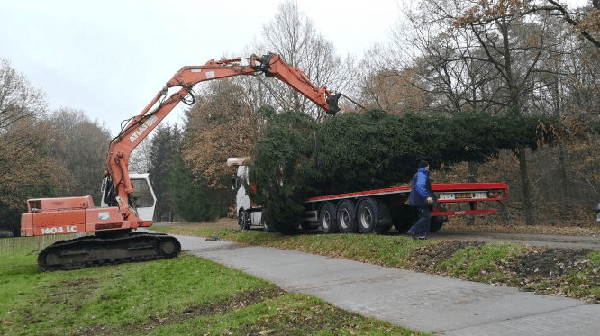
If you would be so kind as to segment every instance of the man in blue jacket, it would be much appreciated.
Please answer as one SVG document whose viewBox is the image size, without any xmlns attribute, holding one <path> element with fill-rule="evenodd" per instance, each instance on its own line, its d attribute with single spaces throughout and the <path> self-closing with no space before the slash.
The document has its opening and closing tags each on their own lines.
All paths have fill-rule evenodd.
<svg viewBox="0 0 600 336">
<path fill-rule="evenodd" d="M 413 186 L 408 200 L 410 205 L 415 206 L 419 214 L 420 218 L 407 232 L 415 241 L 418 235 L 418 239 L 425 240 L 430 230 L 432 208 L 435 202 L 435 198 L 431 187 L 429 165 L 427 161 L 424 160 L 419 163 L 419 167 L 417 172 L 413 178 Z"/>
</svg>

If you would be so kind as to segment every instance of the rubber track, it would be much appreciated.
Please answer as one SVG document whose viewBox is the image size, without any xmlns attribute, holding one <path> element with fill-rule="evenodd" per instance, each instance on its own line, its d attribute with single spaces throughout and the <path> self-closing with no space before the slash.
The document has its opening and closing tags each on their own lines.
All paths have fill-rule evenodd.
<svg viewBox="0 0 600 336">
<path fill-rule="evenodd" d="M 174 258 L 180 253 L 181 246 L 177 238 L 161 233 L 130 233 L 129 236 L 114 238 L 103 238 L 96 236 L 86 236 L 68 240 L 57 241 L 41 251 L 38 257 L 38 265 L 42 271 L 68 270 L 125 263 Z M 169 241 L 174 245 L 175 249 L 169 253 L 160 250 L 161 243 Z M 48 255 L 53 262 L 48 265 Z"/>
</svg>

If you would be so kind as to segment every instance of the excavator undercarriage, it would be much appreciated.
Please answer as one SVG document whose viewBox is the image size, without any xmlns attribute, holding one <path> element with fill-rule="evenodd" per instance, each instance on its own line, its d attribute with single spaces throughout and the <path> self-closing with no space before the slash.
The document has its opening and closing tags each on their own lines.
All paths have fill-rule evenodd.
<svg viewBox="0 0 600 336">
<path fill-rule="evenodd" d="M 114 235 L 99 234 L 57 241 L 40 252 L 37 263 L 42 271 L 66 270 L 123 263 L 172 258 L 177 256 L 181 249 L 181 245 L 175 237 L 160 233 L 142 232 L 130 232 L 124 233 L 120 232 Z"/>
</svg>

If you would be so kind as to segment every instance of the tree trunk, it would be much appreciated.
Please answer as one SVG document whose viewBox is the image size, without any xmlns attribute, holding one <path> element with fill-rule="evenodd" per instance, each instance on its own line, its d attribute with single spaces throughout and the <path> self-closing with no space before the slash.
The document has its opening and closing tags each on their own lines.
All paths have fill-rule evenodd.
<svg viewBox="0 0 600 336">
<path fill-rule="evenodd" d="M 531 184 L 528 171 L 527 158 L 526 154 L 525 149 L 520 149 L 517 151 L 517 155 L 519 162 L 520 172 L 522 187 L 522 195 L 523 199 L 522 203 L 525 222 L 525 224 L 530 225 L 535 224 L 535 214 L 533 202 L 533 196 Z"/>
<path fill-rule="evenodd" d="M 560 213 L 561 219 L 568 219 L 570 215 L 570 188 L 568 179 L 567 162 L 568 150 L 564 144 L 560 144 L 559 148 L 558 163 L 559 167 L 559 171 L 562 194 L 559 199 L 560 207 Z"/>
<path fill-rule="evenodd" d="M 468 182 L 473 183 L 477 182 L 478 174 L 478 165 L 477 163 L 473 161 L 469 161 L 468 164 Z M 476 217 L 472 215 L 467 217 L 467 225 L 470 226 L 474 226 Z"/>
<path fill-rule="evenodd" d="M 504 222 L 508 222 L 512 219 L 512 215 L 510 211 L 506 205 L 504 201 L 497 201 L 496 204 L 498 208 L 498 212 Z"/>
</svg>

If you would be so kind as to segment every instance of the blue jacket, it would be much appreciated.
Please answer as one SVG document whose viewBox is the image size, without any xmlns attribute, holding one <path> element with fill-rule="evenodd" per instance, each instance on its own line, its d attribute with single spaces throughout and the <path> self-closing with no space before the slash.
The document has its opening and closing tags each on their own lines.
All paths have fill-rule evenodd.
<svg viewBox="0 0 600 336">
<path fill-rule="evenodd" d="M 413 187 L 409 196 L 408 200 L 410 205 L 417 206 L 431 205 L 427 203 L 427 197 L 432 197 L 432 199 L 435 199 L 432 191 L 431 184 L 429 177 L 430 171 L 424 168 L 419 168 L 417 172 L 413 178 Z"/>
</svg>

